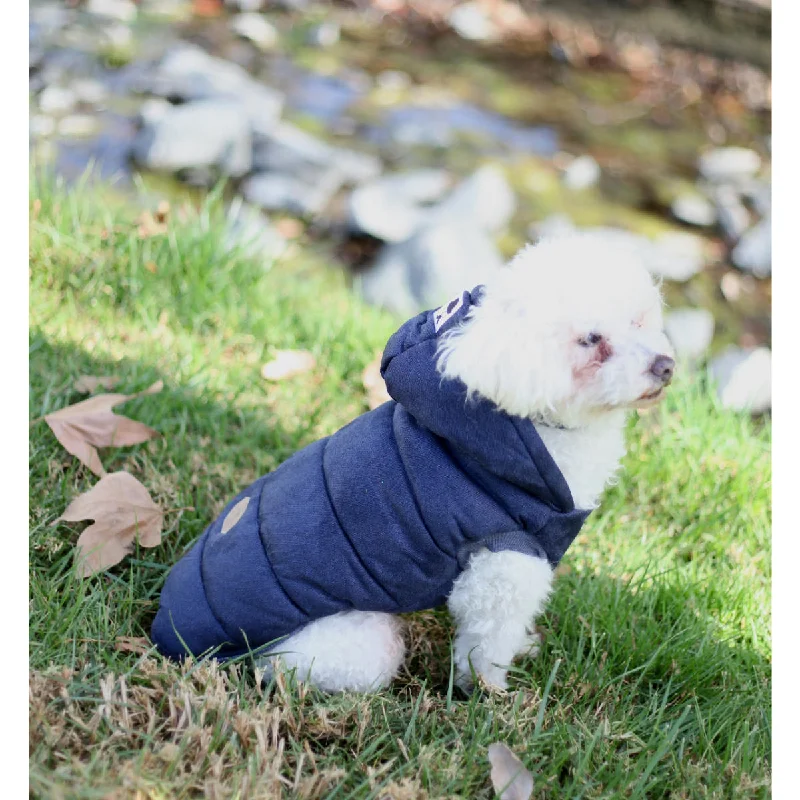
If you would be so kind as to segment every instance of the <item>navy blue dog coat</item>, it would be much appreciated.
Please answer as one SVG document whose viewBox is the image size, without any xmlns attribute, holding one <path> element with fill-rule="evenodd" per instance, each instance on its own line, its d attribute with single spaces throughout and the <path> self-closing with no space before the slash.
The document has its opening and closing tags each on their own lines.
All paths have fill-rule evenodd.
<svg viewBox="0 0 800 800">
<path fill-rule="evenodd" d="M 389 340 L 380 367 L 392 400 L 358 418 L 334 434 L 309 445 L 236 496 L 169 573 L 151 635 L 161 653 L 177 658 L 215 648 L 218 659 L 230 658 L 292 634 L 311 621 L 349 609 L 398 613 L 432 608 L 445 602 L 456 578 L 477 549 L 514 550 L 547 559 L 554 567 L 577 535 L 589 512 L 576 509 L 566 482 L 530 421 L 503 413 L 489 401 L 469 398 L 462 382 L 441 377 L 435 365 L 438 336 L 462 322 L 483 293 L 481 286 L 435 311 L 424 312 L 405 323 Z"/>
</svg>

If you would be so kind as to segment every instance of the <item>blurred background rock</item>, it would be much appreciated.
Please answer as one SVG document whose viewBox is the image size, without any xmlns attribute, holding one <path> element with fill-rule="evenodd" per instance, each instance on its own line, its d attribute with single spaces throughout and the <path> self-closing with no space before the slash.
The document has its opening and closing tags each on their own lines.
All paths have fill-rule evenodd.
<svg viewBox="0 0 800 800">
<path fill-rule="evenodd" d="M 223 179 L 232 243 L 243 243 L 267 264 L 287 250 L 286 238 L 329 251 L 331 264 L 351 272 L 354 287 L 367 301 L 402 315 L 433 306 L 482 280 L 527 241 L 572 228 L 599 228 L 637 248 L 653 273 L 663 278 L 670 334 L 685 364 L 711 367 L 724 405 L 761 411 L 770 408 L 771 199 L 770 180 L 770 0 L 541 0 L 471 0 L 360 0 L 322 3 L 309 0 L 101 0 L 32 2 L 30 8 L 30 142 L 33 162 L 73 180 L 86 173 L 152 199 L 193 200 Z"/>
</svg>

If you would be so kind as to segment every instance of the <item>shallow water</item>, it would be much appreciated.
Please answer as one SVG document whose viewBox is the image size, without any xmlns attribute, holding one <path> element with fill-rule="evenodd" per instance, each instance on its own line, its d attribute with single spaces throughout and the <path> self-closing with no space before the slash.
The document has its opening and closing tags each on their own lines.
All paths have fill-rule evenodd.
<svg viewBox="0 0 800 800">
<path fill-rule="evenodd" d="M 719 285 L 728 271 L 726 247 L 715 231 L 698 231 L 673 220 L 667 211 L 671 198 L 694 183 L 697 155 L 706 147 L 733 144 L 753 147 L 768 159 L 769 109 L 750 109 L 734 94 L 716 91 L 695 99 L 674 85 L 654 85 L 611 66 L 579 66 L 552 54 L 529 54 L 467 43 L 452 34 L 412 37 L 396 27 L 364 25 L 344 16 L 342 41 L 326 49 L 305 44 L 304 22 L 279 13 L 268 16 L 281 33 L 278 52 L 265 54 L 230 35 L 225 18 L 175 23 L 144 20 L 132 26 L 133 40 L 128 64 L 107 56 L 97 44 L 102 25 L 80 13 L 82 42 L 46 46 L 41 26 L 31 23 L 31 42 L 44 51 L 43 66 L 31 72 L 33 89 L 47 74 L 95 77 L 109 94 L 97 109 L 82 109 L 97 116 L 98 132 L 80 139 L 55 135 L 50 140 L 57 171 L 75 179 L 92 163 L 99 178 L 115 180 L 119 187 L 131 184 L 132 174 L 128 154 L 135 131 L 134 115 L 142 98 L 135 93 L 156 58 L 180 37 L 199 43 L 215 54 L 229 57 L 286 94 L 286 117 L 314 133 L 350 147 L 380 153 L 388 169 L 435 165 L 465 176 L 488 158 L 504 166 L 518 197 L 519 209 L 500 247 L 508 256 L 529 237 L 529 226 L 554 213 L 567 213 L 578 225 L 616 225 L 653 236 L 672 229 L 702 234 L 713 257 L 705 270 L 686 284 L 666 284 L 666 297 L 672 305 L 705 305 L 717 318 L 716 348 L 727 343 L 753 344 L 770 341 L 770 281 L 743 277 L 736 300 L 726 300 Z M 566 190 L 560 177 L 564 160 L 561 150 L 573 155 L 590 153 L 602 167 L 600 186 L 580 192 Z M 173 196 L 189 190 L 170 180 L 158 183 Z M 387 71 L 400 74 L 396 81 L 382 80 Z M 692 81 L 688 61 L 684 68 L 687 87 Z"/>
</svg>

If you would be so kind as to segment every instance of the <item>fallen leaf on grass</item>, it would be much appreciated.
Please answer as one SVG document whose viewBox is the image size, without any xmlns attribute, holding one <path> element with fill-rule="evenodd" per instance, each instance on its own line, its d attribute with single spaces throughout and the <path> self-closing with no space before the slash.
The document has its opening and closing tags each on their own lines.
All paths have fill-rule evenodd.
<svg viewBox="0 0 800 800">
<path fill-rule="evenodd" d="M 211 17 L 220 16 L 222 9 L 222 0 L 193 0 L 192 9 L 196 16 Z"/>
<path fill-rule="evenodd" d="M 146 637 L 131 637 L 119 636 L 115 642 L 115 650 L 125 652 L 132 652 L 138 654 L 145 654 L 151 649 L 151 643 Z"/>
<path fill-rule="evenodd" d="M 488 749 L 488 756 L 491 766 L 491 780 L 494 788 L 501 800 L 529 800 L 533 790 L 533 779 L 531 774 L 524 766 L 517 756 L 505 745 L 501 743 L 492 743 Z"/>
<path fill-rule="evenodd" d="M 159 392 L 163 387 L 163 381 L 157 381 L 151 387 L 137 394 L 101 394 L 64 408 L 45 416 L 45 420 L 61 444 L 98 476 L 105 476 L 106 472 L 95 447 L 123 446 L 141 443 L 156 437 L 160 434 L 147 425 L 113 413 L 113 407 L 132 398 Z"/>
<path fill-rule="evenodd" d="M 276 221 L 274 224 L 274 228 L 286 239 L 296 239 L 303 233 L 304 227 L 301 221 L 296 219 L 287 217 Z"/>
<path fill-rule="evenodd" d="M 132 550 L 134 539 L 143 547 L 154 547 L 160 544 L 163 521 L 163 512 L 152 500 L 146 488 L 135 478 L 127 472 L 121 471 L 109 474 L 102 478 L 88 491 L 75 498 L 56 521 L 75 522 L 90 519 L 95 521 L 83 531 L 77 543 L 77 553 L 80 574 L 85 577 L 118 563 Z"/>
<path fill-rule="evenodd" d="M 273 381 L 283 380 L 306 372 L 314 368 L 316 364 L 315 358 L 310 352 L 301 350 L 276 351 L 275 357 L 269 362 L 263 365 L 261 372 L 263 378 Z"/>
<path fill-rule="evenodd" d="M 96 391 L 99 387 L 109 391 L 119 384 L 121 378 L 110 376 L 93 376 L 85 375 L 79 377 L 74 384 L 75 391 L 83 393 L 90 393 Z"/>
<path fill-rule="evenodd" d="M 148 238 L 166 233 L 168 229 L 168 223 L 170 212 L 170 204 L 166 201 L 161 201 L 154 212 L 147 210 L 143 212 L 136 221 L 137 225 L 137 231 L 140 238 Z"/>
<path fill-rule="evenodd" d="M 373 409 L 381 405 L 392 398 L 386 389 L 385 383 L 380 372 L 380 368 L 382 357 L 382 353 L 378 353 L 377 357 L 371 362 L 366 367 L 362 373 L 362 383 L 366 391 L 369 408 Z"/>
<path fill-rule="evenodd" d="M 156 754 L 158 758 L 168 763 L 176 762 L 179 757 L 182 749 L 176 744 L 171 742 L 167 742 L 160 747 Z"/>
</svg>

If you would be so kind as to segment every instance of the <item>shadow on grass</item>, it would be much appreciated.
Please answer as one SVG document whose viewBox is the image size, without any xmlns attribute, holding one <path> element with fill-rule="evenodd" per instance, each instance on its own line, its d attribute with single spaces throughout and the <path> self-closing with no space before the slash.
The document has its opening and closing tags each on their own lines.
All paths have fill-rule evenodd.
<svg viewBox="0 0 800 800">
<path fill-rule="evenodd" d="M 30 344 L 31 420 L 87 398 L 72 388 L 79 375 L 114 375 L 122 379 L 114 391 L 133 394 L 161 378 L 166 383 L 162 393 L 130 401 L 115 408 L 116 413 L 144 422 L 160 431 L 161 437 L 144 445 L 100 450 L 101 459 L 108 472 L 126 469 L 145 485 L 156 503 L 166 512 L 161 545 L 151 549 L 138 548 L 118 565 L 85 581 L 74 575 L 74 548 L 80 525 L 52 524 L 76 495 L 89 489 L 98 479 L 62 448 L 43 420 L 33 424 L 30 433 L 29 466 L 31 606 L 31 666 L 43 666 L 65 656 L 70 664 L 82 656 L 101 662 L 107 661 L 118 637 L 145 637 L 157 609 L 158 597 L 168 570 L 236 493 L 261 475 L 271 470 L 307 443 L 316 421 L 313 412 L 299 430 L 288 432 L 267 407 L 232 405 L 216 401 L 184 382 L 176 386 L 173 379 L 145 363 L 129 359 L 117 361 L 97 358 L 77 346 L 52 343 L 39 332 L 32 332 Z"/>
<path fill-rule="evenodd" d="M 288 432 L 266 407 L 231 405 L 216 401 L 185 383 L 177 385 L 144 362 L 100 360 L 78 347 L 55 344 L 36 332 L 31 339 L 31 418 L 83 399 L 71 386 L 80 374 L 120 376 L 120 392 L 137 391 L 161 377 L 167 383 L 162 393 L 127 403 L 117 411 L 159 429 L 162 439 L 143 445 L 100 453 L 108 472 L 125 468 L 139 478 L 167 513 L 162 545 L 150 550 L 137 550 L 120 564 L 86 581 L 75 577 L 72 558 L 78 531 L 65 525 L 50 527 L 72 498 L 97 480 L 63 450 L 43 422 L 32 428 L 30 454 L 31 551 L 31 668 L 40 669 L 52 663 L 85 670 L 88 663 L 94 675 L 135 670 L 139 655 L 117 649 L 121 638 L 147 636 L 167 571 L 231 497 L 251 481 L 274 468 L 313 437 L 314 419 L 301 431 Z M 541 702 L 555 719 L 592 729 L 618 725 L 635 729 L 691 721 L 695 744 L 722 759 L 734 757 L 732 749 L 749 741 L 754 753 L 768 751 L 770 664 L 768 658 L 725 629 L 714 617 L 719 604 L 718 587 L 690 584 L 677 573 L 626 579 L 572 572 L 558 579 L 554 596 L 539 624 L 544 641 L 537 659 L 525 658 L 512 669 L 511 688 L 519 702 Z M 453 631 L 447 611 L 440 609 L 407 616 L 410 658 L 390 692 L 400 703 L 411 702 L 425 690 L 441 700 L 450 696 L 450 647 Z"/>
</svg>

